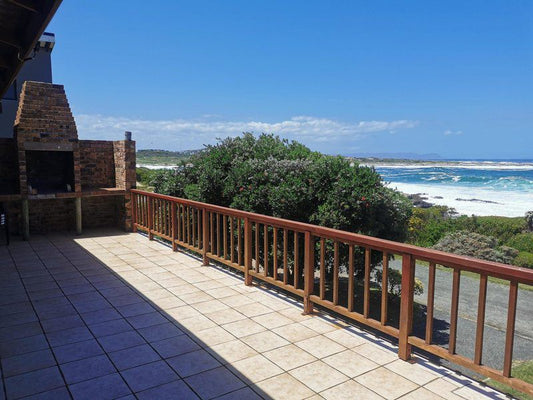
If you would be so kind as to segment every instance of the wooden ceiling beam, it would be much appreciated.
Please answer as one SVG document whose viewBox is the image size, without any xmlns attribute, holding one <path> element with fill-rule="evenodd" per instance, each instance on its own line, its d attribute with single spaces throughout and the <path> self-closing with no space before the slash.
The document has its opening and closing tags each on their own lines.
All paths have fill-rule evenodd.
<svg viewBox="0 0 533 400">
<path fill-rule="evenodd" d="M 9 46 L 17 49 L 20 50 L 22 46 L 20 38 L 20 35 L 16 35 L 11 32 L 0 31 L 0 43 L 2 43 Z"/>
</svg>

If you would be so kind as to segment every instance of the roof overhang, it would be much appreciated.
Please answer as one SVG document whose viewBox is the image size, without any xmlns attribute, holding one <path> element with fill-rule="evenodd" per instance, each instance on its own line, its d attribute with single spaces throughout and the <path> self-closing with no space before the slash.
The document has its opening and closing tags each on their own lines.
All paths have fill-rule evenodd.
<svg viewBox="0 0 533 400">
<path fill-rule="evenodd" d="M 1 99 L 17 75 L 23 64 L 31 55 L 39 39 L 63 0 L 0 0 L 0 99 Z"/>
</svg>

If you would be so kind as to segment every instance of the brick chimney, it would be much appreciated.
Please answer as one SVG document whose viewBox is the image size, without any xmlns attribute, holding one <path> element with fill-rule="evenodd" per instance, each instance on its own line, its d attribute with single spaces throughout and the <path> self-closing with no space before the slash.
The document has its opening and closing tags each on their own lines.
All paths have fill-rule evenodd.
<svg viewBox="0 0 533 400">
<path fill-rule="evenodd" d="M 22 195 L 27 195 L 58 192 L 81 191 L 78 135 L 74 119 L 63 86 L 49 83 L 26 81 L 23 86 L 20 96 L 19 105 L 14 126 L 15 136 L 18 152 L 20 179 L 20 190 Z"/>
</svg>

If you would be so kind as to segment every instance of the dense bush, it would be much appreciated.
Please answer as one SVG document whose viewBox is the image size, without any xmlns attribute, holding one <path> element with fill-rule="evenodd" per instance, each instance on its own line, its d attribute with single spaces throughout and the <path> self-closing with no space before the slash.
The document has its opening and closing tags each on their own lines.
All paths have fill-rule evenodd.
<svg viewBox="0 0 533 400">
<path fill-rule="evenodd" d="M 533 253 L 533 233 L 523 233 L 514 236 L 509 240 L 507 241 L 506 245 L 514 248 L 522 252 L 526 252 Z"/>
<path fill-rule="evenodd" d="M 529 268 L 533 268 L 533 253 L 531 252 L 527 252 L 523 251 L 518 253 L 518 254 L 513 261 L 513 264 L 522 267 Z"/>
<path fill-rule="evenodd" d="M 518 254 L 518 250 L 505 246 L 499 246 L 498 240 L 493 237 L 487 236 L 472 232 L 462 231 L 459 231 L 448 234 L 437 243 L 433 248 L 439 250 L 486 260 L 510 264 Z"/>
<path fill-rule="evenodd" d="M 412 207 L 408 199 L 400 193 L 385 187 L 380 176 L 373 168 L 351 165 L 345 158 L 329 156 L 312 151 L 300 143 L 283 140 L 276 136 L 263 134 L 256 138 L 252 134 L 246 133 L 239 137 L 221 140 L 218 144 L 206 147 L 203 151 L 192 156 L 187 164 L 183 163 L 177 170 L 161 172 L 151 181 L 157 192 L 268 215 L 326 226 L 388 239 L 401 241 L 405 239 Z"/>
</svg>

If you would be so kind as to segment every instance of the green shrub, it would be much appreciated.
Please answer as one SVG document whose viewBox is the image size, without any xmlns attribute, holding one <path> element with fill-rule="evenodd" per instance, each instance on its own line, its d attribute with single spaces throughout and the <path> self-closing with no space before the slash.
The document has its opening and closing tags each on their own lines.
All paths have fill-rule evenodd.
<svg viewBox="0 0 533 400">
<path fill-rule="evenodd" d="M 533 233 L 524 233 L 513 236 L 506 244 L 522 252 L 526 252 L 533 253 Z"/>
<path fill-rule="evenodd" d="M 533 268 L 533 253 L 531 252 L 527 252 L 523 251 L 518 253 L 518 254 L 513 261 L 513 264 L 520 267 L 531 268 Z"/>
<path fill-rule="evenodd" d="M 463 230 L 478 233 L 483 235 L 490 236 L 497 238 L 500 244 L 506 243 L 514 236 L 523 232 L 526 228 L 526 220 L 522 217 L 510 218 L 506 217 L 486 216 L 482 217 L 474 216 L 470 217 L 462 216 L 453 220 L 453 223 L 455 230 Z"/>
<path fill-rule="evenodd" d="M 439 250 L 486 260 L 510 264 L 518 254 L 518 250 L 505 246 L 499 246 L 497 239 L 493 237 L 465 231 L 459 231 L 448 234 L 437 243 L 433 248 Z"/>
<path fill-rule="evenodd" d="M 400 297 L 401 295 L 401 290 L 402 272 L 394 269 L 389 269 L 387 276 L 387 291 L 392 295 Z M 418 278 L 415 277 L 414 288 L 414 295 L 420 295 L 424 293 L 424 287 L 422 281 Z M 377 270 L 375 275 L 378 282 L 383 282 L 383 274 L 381 270 Z"/>
</svg>

